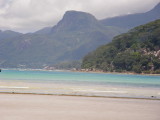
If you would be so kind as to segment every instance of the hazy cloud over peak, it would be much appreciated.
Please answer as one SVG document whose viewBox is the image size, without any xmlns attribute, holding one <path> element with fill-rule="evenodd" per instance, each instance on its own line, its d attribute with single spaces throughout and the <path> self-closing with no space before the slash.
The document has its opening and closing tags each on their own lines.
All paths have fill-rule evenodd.
<svg viewBox="0 0 160 120">
<path fill-rule="evenodd" d="M 120 15 L 132 13 L 144 12 L 149 10 L 155 6 L 160 0 L 145 0 L 145 2 L 141 2 L 138 0 L 117 0 L 116 2 L 112 0 L 0 0 L 0 29 L 4 30 L 9 29 L 22 32 L 27 32 L 34 31 L 47 26 L 52 26 L 56 24 L 62 17 L 65 11 L 70 10 L 76 10 L 81 11 L 88 12 L 92 14 L 98 19 Z"/>
</svg>

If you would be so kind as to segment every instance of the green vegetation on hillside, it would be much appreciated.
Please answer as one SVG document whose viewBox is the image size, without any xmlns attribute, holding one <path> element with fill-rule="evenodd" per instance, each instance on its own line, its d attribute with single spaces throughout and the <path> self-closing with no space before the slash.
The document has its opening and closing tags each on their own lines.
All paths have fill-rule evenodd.
<svg viewBox="0 0 160 120">
<path fill-rule="evenodd" d="M 70 62 L 66 61 L 68 62 L 61 62 L 55 65 L 53 65 L 55 69 L 63 69 L 68 70 L 66 69 L 70 70 L 75 69 L 80 69 L 81 67 L 82 62 L 80 61 L 68 61 Z"/>
<path fill-rule="evenodd" d="M 127 71 L 139 73 L 143 72 L 144 73 L 160 73 L 160 19 L 155 21 L 135 28 L 129 31 L 130 32 L 115 37 L 112 42 L 106 45 L 99 47 L 98 49 L 84 57 L 82 64 L 82 68 L 84 69 L 95 70 L 93 69 L 107 71 L 123 72 Z"/>
</svg>

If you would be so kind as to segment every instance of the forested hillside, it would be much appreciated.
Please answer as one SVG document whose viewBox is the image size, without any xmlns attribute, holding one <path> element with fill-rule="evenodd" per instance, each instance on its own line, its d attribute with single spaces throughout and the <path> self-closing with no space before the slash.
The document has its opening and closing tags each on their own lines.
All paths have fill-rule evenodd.
<svg viewBox="0 0 160 120">
<path fill-rule="evenodd" d="M 149 24 L 142 25 L 131 30 L 129 32 L 115 37 L 112 42 L 106 45 L 99 47 L 98 49 L 84 57 L 82 65 L 83 70 L 84 69 L 95 70 L 99 70 L 115 72 L 125 72 L 127 71 L 139 73 L 160 73 L 160 20 L 156 20 L 156 21 L 148 23 Z"/>
</svg>

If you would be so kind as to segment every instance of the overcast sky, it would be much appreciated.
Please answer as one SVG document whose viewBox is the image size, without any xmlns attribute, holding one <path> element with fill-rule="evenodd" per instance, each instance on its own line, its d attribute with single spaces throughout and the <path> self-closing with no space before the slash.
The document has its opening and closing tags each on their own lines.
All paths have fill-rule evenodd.
<svg viewBox="0 0 160 120">
<path fill-rule="evenodd" d="M 121 15 L 134 13 L 145 12 L 153 8 L 156 4 L 160 2 L 160 0 L 114 0 L 64 0 L 0 0 L 0 29 L 3 30 L 12 30 L 22 32 L 32 32 L 40 29 L 47 26 L 53 26 L 62 18 L 65 11 L 70 10 L 74 10 L 88 12 L 94 15 L 97 19 L 101 19 L 109 17 Z"/>
</svg>

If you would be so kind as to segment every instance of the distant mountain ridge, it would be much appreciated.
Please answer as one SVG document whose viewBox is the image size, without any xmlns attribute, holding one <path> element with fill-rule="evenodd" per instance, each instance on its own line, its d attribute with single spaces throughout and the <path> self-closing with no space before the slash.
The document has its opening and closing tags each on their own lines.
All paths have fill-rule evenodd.
<svg viewBox="0 0 160 120">
<path fill-rule="evenodd" d="M 10 30 L 2 31 L 0 29 L 0 39 L 6 39 L 16 37 L 24 34 L 17 32 L 15 32 Z"/>
<path fill-rule="evenodd" d="M 100 21 L 102 24 L 108 26 L 108 25 L 113 26 L 115 26 L 125 28 L 129 28 L 129 29 L 140 25 L 145 24 L 149 22 L 153 21 L 157 19 L 160 19 L 160 3 L 158 4 L 151 10 L 145 13 L 140 13 L 127 15 L 114 17 L 113 18 L 109 18 L 101 20 Z"/>
<path fill-rule="evenodd" d="M 67 11 L 64 15 L 62 20 L 56 25 L 51 28 L 50 27 L 46 28 L 45 28 L 34 33 L 31 33 L 17 36 L 12 38 L 6 39 L 2 39 L 0 40 L 1 42 L 0 46 L 1 50 L 0 55 L 0 66 L 5 67 L 18 67 L 22 66 L 29 67 L 35 67 L 33 68 L 41 67 L 41 68 L 48 65 L 56 64 L 60 62 L 80 60 L 84 55 L 91 51 L 95 49 L 100 45 L 102 45 L 109 42 L 114 36 L 119 34 L 122 33 L 123 29 L 119 29 L 115 27 L 108 27 L 101 25 L 97 19 L 95 17 L 88 13 L 76 11 Z"/>
<path fill-rule="evenodd" d="M 39 30 L 33 33 L 36 34 L 49 34 L 51 32 L 52 28 L 53 27 L 46 27 L 44 28 Z"/>
</svg>

